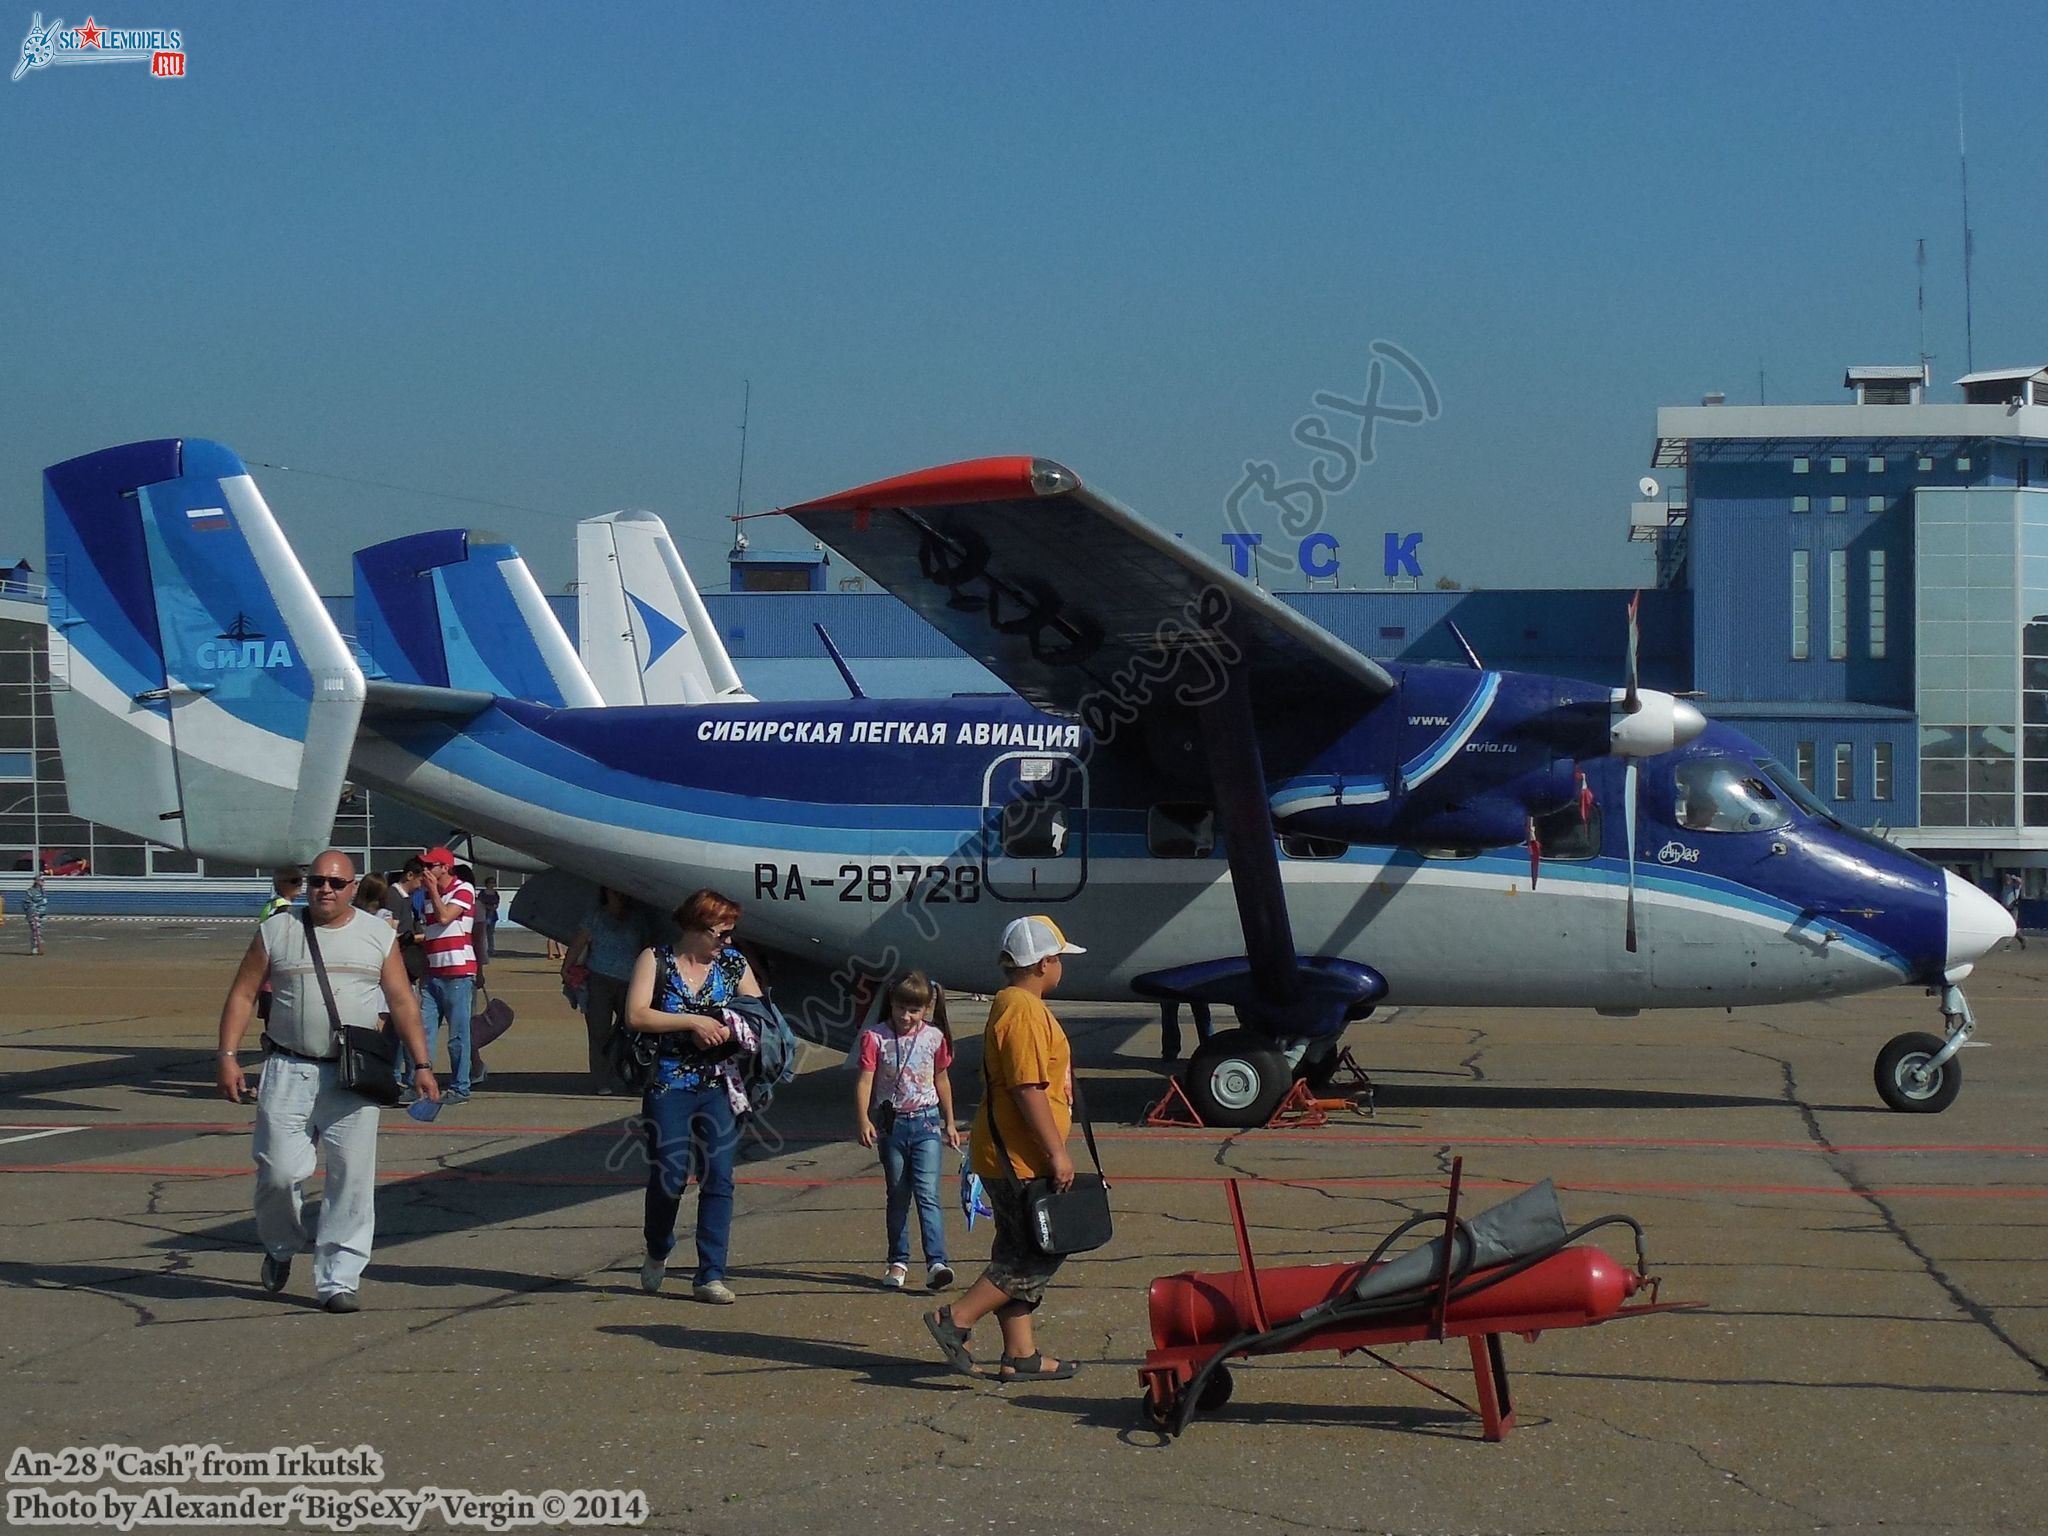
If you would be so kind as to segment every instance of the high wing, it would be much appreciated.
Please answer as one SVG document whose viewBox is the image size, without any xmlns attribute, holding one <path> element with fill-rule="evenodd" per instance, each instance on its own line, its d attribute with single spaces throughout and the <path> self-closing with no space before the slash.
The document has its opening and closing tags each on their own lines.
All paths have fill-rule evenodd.
<svg viewBox="0 0 2048 1536">
<path fill-rule="evenodd" d="M 1395 687 L 1387 671 L 1269 595 L 1081 482 L 1073 472 L 1049 460 L 1018 456 L 967 461 L 885 480 L 780 510 L 857 565 L 1039 709 L 1071 717 L 1081 715 L 1091 694 L 1129 694 L 1134 677 L 1159 682 L 1191 651 L 1243 669 L 1259 705 L 1309 700 L 1348 717 L 1369 708 Z"/>
</svg>

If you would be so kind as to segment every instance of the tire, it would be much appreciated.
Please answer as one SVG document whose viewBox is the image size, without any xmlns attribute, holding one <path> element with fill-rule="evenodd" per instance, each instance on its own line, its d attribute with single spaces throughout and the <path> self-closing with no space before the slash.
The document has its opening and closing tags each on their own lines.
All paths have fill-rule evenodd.
<svg viewBox="0 0 2048 1536">
<path fill-rule="evenodd" d="M 1285 1057 L 1267 1037 L 1243 1028 L 1220 1033 L 1196 1048 L 1183 1077 L 1183 1088 L 1204 1125 L 1232 1128 L 1263 1126 L 1292 1085 L 1292 1071 Z"/>
<path fill-rule="evenodd" d="M 1876 1059 L 1874 1077 L 1877 1093 L 1888 1107 L 1899 1112 L 1929 1114 L 1942 1112 L 1956 1099 L 1962 1084 L 1961 1061 L 1951 1056 L 1924 1085 L 1915 1083 L 1909 1074 L 1939 1052 L 1946 1043 L 1943 1038 L 1923 1031 L 1900 1034 L 1887 1043 Z"/>
<path fill-rule="evenodd" d="M 1205 1383 L 1197 1401 L 1198 1409 L 1205 1413 L 1215 1412 L 1225 1406 L 1231 1399 L 1234 1387 L 1233 1376 L 1228 1366 L 1218 1365 Z"/>
</svg>

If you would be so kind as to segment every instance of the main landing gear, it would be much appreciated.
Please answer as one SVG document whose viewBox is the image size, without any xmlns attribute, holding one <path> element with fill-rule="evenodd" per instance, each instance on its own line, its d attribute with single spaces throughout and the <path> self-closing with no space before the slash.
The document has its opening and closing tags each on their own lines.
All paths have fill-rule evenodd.
<svg viewBox="0 0 2048 1536">
<path fill-rule="evenodd" d="M 1962 1069 L 1956 1053 L 1975 1031 L 1975 1019 L 1960 988 L 1950 983 L 1942 988 L 1941 1006 L 1946 1028 L 1942 1038 L 1926 1032 L 1906 1032 L 1890 1040 L 1876 1058 L 1874 1076 L 1876 1089 L 1888 1108 L 1910 1113 L 1939 1113 L 1955 1101 L 1962 1084 Z"/>
<path fill-rule="evenodd" d="M 1236 1129 L 1267 1126 L 1298 1080 L 1312 1095 L 1327 1091 L 1348 1062 L 1339 1036 L 1326 1037 L 1285 1049 L 1264 1033 L 1242 1028 L 1221 1032 L 1198 1046 L 1181 1080 L 1182 1091 L 1203 1125 Z"/>
</svg>

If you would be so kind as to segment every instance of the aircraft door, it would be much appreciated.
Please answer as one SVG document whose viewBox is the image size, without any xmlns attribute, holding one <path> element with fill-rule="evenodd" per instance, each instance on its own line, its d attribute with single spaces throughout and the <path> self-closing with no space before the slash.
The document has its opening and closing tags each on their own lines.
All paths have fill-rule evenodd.
<svg viewBox="0 0 2048 1536">
<path fill-rule="evenodd" d="M 985 774 L 983 809 L 983 876 L 987 892 L 997 899 L 1020 902 L 1058 902 L 1075 896 L 1085 884 L 1087 857 L 1088 780 L 1085 764 L 1072 754 L 1020 752 L 997 757 Z"/>
</svg>

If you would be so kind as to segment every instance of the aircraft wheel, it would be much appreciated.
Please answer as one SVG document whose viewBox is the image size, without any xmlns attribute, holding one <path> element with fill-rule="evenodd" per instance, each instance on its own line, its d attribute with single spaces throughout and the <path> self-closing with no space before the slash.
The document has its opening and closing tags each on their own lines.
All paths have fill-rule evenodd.
<svg viewBox="0 0 2048 1536">
<path fill-rule="evenodd" d="M 1230 1401 L 1234 1387 L 1234 1380 L 1229 1367 L 1219 1365 L 1208 1378 L 1198 1398 L 1198 1407 L 1203 1413 L 1218 1411 Z"/>
<path fill-rule="evenodd" d="M 1961 1061 L 1954 1056 L 1922 1081 L 1914 1074 L 1945 1046 L 1943 1038 L 1926 1032 L 1907 1032 L 1890 1040 L 1877 1057 L 1874 1074 L 1876 1089 L 1888 1108 L 1907 1113 L 1937 1113 L 1947 1108 L 1958 1095 L 1962 1082 Z"/>
<path fill-rule="evenodd" d="M 1263 1126 L 1291 1086 L 1292 1072 L 1284 1054 L 1266 1037 L 1244 1028 L 1220 1033 L 1198 1046 L 1183 1076 L 1183 1088 L 1204 1125 L 1237 1128 Z"/>
</svg>

